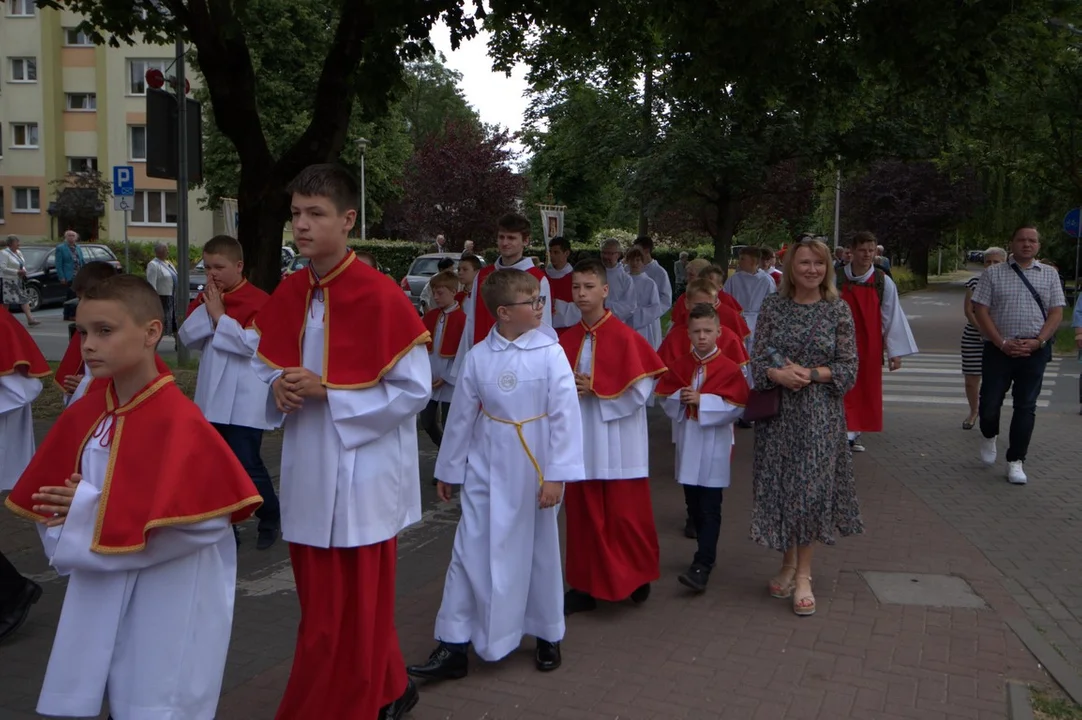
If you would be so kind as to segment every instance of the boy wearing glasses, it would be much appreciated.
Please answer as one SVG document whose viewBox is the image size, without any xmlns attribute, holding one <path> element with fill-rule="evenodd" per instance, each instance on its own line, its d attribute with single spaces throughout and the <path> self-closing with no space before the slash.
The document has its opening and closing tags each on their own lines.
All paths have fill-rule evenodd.
<svg viewBox="0 0 1082 720">
<path fill-rule="evenodd" d="M 449 501 L 455 485 L 461 486 L 461 513 L 434 633 L 439 643 L 426 663 L 406 669 L 412 676 L 430 679 L 460 679 L 468 674 L 468 645 L 485 661 L 498 661 L 519 647 L 524 634 L 536 637 L 535 664 L 539 671 L 553 671 L 561 665 L 560 642 L 564 636 L 563 588 L 557 519 L 564 483 L 584 480 L 582 427 L 574 374 L 552 328 L 541 323 L 545 301 L 536 278 L 530 273 L 512 269 L 490 274 L 481 287 L 481 300 L 497 325 L 465 356 L 435 468 L 440 498 Z"/>
</svg>

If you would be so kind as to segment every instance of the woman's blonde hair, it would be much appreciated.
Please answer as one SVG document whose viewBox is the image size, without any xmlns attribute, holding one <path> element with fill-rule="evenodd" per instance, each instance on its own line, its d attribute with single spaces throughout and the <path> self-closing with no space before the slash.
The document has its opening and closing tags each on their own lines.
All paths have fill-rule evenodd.
<svg viewBox="0 0 1082 720">
<path fill-rule="evenodd" d="M 799 251 L 806 248 L 815 253 L 825 264 L 826 271 L 820 285 L 820 293 L 822 298 L 826 300 L 835 300 L 838 296 L 838 292 L 835 282 L 835 276 L 832 255 L 830 250 L 825 243 L 816 239 L 806 239 L 793 245 L 786 250 L 784 261 L 783 274 L 778 292 L 783 297 L 793 297 L 795 286 L 793 278 L 793 264 Z"/>
</svg>

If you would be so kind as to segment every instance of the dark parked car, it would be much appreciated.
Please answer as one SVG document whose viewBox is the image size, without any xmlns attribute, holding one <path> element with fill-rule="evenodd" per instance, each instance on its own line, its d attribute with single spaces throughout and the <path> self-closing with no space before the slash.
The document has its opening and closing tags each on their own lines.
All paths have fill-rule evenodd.
<svg viewBox="0 0 1082 720">
<path fill-rule="evenodd" d="M 421 301 L 421 295 L 432 276 L 436 274 L 438 265 L 440 261 L 448 258 L 454 261 L 454 268 L 457 272 L 458 262 L 461 257 L 462 253 L 445 253 L 441 254 L 431 253 L 422 255 L 414 259 L 406 275 L 400 280 L 400 286 L 417 311 L 422 314 L 424 310 Z M 485 263 L 481 258 L 482 267 Z"/>
<path fill-rule="evenodd" d="M 984 250 L 970 250 L 967 252 L 966 261 L 968 263 L 979 263 L 983 264 L 984 260 Z"/>
<path fill-rule="evenodd" d="M 20 249 L 26 261 L 26 288 L 32 311 L 49 306 L 62 305 L 69 299 L 67 286 L 60 283 L 56 272 L 55 255 L 56 245 L 21 244 Z M 121 270 L 122 266 L 112 251 L 107 246 L 93 243 L 79 243 L 84 262 L 106 261 Z"/>
</svg>

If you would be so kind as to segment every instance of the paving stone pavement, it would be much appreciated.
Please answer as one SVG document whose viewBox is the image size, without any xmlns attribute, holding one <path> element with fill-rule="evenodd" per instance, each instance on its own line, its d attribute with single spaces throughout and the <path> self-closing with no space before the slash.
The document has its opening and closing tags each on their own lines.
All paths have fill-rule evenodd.
<svg viewBox="0 0 1082 720">
<path fill-rule="evenodd" d="M 975 437 L 960 430 L 954 412 L 890 408 L 886 432 L 868 438 L 869 451 L 855 458 L 866 532 L 818 551 L 815 582 L 819 611 L 813 618 L 795 618 L 786 602 L 768 598 L 764 583 L 777 570 L 778 556 L 748 541 L 752 431 L 739 433 L 733 487 L 727 492 L 718 567 L 704 596 L 690 596 L 674 579 L 690 560 L 694 542 L 682 538 L 683 496 L 671 478 L 672 457 L 667 421 L 652 415 L 653 493 L 661 544 L 662 576 L 645 606 L 611 605 L 569 619 L 562 669 L 546 675 L 533 670 L 531 642 L 499 664 L 473 663 L 470 676 L 458 682 L 425 685 L 412 720 L 539 720 L 543 718 L 659 720 L 711 718 L 740 719 L 995 720 L 1006 717 L 1005 681 L 1048 682 L 1038 665 L 1003 622 L 1042 613 L 1058 618 L 1054 628 L 1077 626 L 1078 559 L 1070 556 L 1079 535 L 1071 516 L 1079 500 L 1069 480 L 1079 455 L 1066 444 L 1076 418 L 1040 418 L 1029 487 L 1015 488 L 969 459 Z M 235 624 L 218 720 L 271 720 L 288 676 L 298 615 L 286 550 L 281 543 L 263 554 L 252 549 L 253 528 L 246 527 L 241 554 Z M 21 568 L 43 581 L 47 591 L 23 630 L 0 649 L 0 719 L 31 719 L 59 612 L 63 584 L 46 568 L 34 530 L 6 513 L 0 516 L 0 545 Z M 404 533 L 400 543 L 397 621 L 406 661 L 416 663 L 428 655 L 458 508 L 428 506 L 423 523 Z M 990 607 L 986 610 L 950 609 L 879 604 L 859 574 L 868 570 L 952 574 L 965 578 Z M 276 469 L 277 441 L 272 435 L 263 450 Z M 434 449 L 426 444 L 422 460 L 430 468 Z"/>
</svg>

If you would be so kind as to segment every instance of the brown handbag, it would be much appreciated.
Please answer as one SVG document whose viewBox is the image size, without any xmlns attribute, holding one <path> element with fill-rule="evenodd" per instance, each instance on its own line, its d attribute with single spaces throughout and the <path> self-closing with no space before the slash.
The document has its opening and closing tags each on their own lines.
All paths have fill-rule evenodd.
<svg viewBox="0 0 1082 720">
<path fill-rule="evenodd" d="M 743 415 L 744 420 L 751 423 L 770 420 L 779 415 L 783 388 L 780 384 L 765 390 L 751 389 Z M 796 355 L 803 353 L 811 342 L 822 323 L 825 313 L 821 315 Z"/>
</svg>

